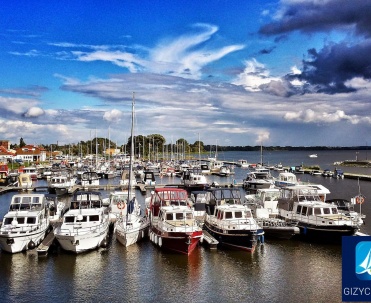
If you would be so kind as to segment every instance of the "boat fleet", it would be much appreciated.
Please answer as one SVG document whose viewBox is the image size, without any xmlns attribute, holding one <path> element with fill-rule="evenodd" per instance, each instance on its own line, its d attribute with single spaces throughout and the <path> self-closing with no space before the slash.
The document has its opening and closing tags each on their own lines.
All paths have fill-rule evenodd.
<svg viewBox="0 0 371 303">
<path fill-rule="evenodd" d="M 135 195 L 134 187 L 129 185 L 135 177 L 134 162 L 130 160 L 127 177 L 128 183 L 120 190 L 114 190 L 104 199 L 99 191 L 90 189 L 99 183 L 100 178 L 95 171 L 82 171 L 77 178 L 68 173 L 50 177 L 49 190 L 56 195 L 50 200 L 50 195 L 25 191 L 13 196 L 0 228 L 0 249 L 6 252 L 15 253 L 36 248 L 52 233 L 55 238 L 54 244 L 66 251 L 76 254 L 108 246 L 110 235 L 115 235 L 117 242 L 127 247 L 147 238 L 159 249 L 190 255 L 201 242 L 213 247 L 219 247 L 243 250 L 253 252 L 259 243 L 264 243 L 266 237 L 284 239 L 301 238 L 309 241 L 340 242 L 342 236 L 357 235 L 365 219 L 363 215 L 354 211 L 354 205 L 363 203 L 364 197 L 360 194 L 350 201 L 326 200 L 330 190 L 319 184 L 300 183 L 293 172 L 282 171 L 273 179 L 269 169 L 260 166 L 248 171 L 242 185 L 245 191 L 245 196 L 239 186 L 221 186 L 207 183 L 207 176 L 200 167 L 193 168 L 187 167 L 179 174 L 180 181 L 176 184 L 156 186 L 156 181 L 167 173 L 170 177 L 178 171 L 168 165 L 159 168 L 157 177 L 147 169 L 140 173 L 148 176 L 148 182 L 142 181 L 150 191 L 145 199 L 144 205 L 140 205 Z M 60 202 L 57 198 L 63 195 L 71 196 L 69 203 Z M 79 183 L 83 188 L 73 192 L 69 189 Z"/>
</svg>

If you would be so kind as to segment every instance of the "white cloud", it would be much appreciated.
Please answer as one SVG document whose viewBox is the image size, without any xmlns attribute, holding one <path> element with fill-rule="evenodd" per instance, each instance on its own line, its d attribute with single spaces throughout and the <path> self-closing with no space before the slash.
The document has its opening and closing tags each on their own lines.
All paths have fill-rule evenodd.
<svg viewBox="0 0 371 303">
<path fill-rule="evenodd" d="M 232 84 L 240 85 L 244 87 L 248 91 L 256 92 L 261 90 L 260 86 L 264 84 L 268 84 L 272 81 L 281 81 L 281 79 L 276 77 L 271 77 L 269 72 L 266 68 L 264 64 L 260 63 L 255 59 L 251 59 L 253 60 L 248 60 L 244 62 L 245 66 L 243 73 L 239 74 Z"/>
<path fill-rule="evenodd" d="M 42 109 L 38 107 L 31 107 L 31 109 L 30 107 L 26 113 L 25 112 L 25 117 L 30 118 L 38 117 L 44 115 L 45 113 L 46 112 Z"/>
<path fill-rule="evenodd" d="M 371 119 L 368 117 L 362 117 L 355 115 L 346 115 L 344 111 L 340 110 L 336 110 L 336 111 L 332 113 L 322 112 L 315 111 L 311 109 L 306 110 L 297 112 L 289 112 L 284 115 L 284 119 L 288 121 L 298 121 L 306 123 L 333 123 L 343 121 L 348 121 L 352 124 L 357 124 L 361 122 L 370 123 Z"/>
<path fill-rule="evenodd" d="M 116 122 L 120 121 L 123 114 L 120 110 L 114 109 L 112 110 L 104 112 L 103 119 L 110 122 Z"/>
<path fill-rule="evenodd" d="M 198 79 L 201 77 L 201 69 L 212 62 L 216 61 L 233 52 L 243 49 L 245 45 L 230 45 L 217 48 L 209 48 L 202 45 L 213 37 L 214 34 L 218 31 L 218 27 L 207 24 L 196 24 L 194 27 L 201 30 L 197 32 L 183 35 L 179 37 L 165 39 L 152 49 L 147 49 L 145 54 L 138 52 L 136 54 L 126 51 L 117 50 L 111 51 L 107 46 L 98 48 L 91 52 L 81 51 L 72 51 L 71 53 L 77 60 L 86 62 L 99 61 L 110 62 L 121 67 L 126 68 L 133 73 L 145 71 L 146 72 L 165 74 L 170 74 L 187 78 Z M 75 47 L 75 44 L 59 43 L 58 46 L 69 48 L 71 46 Z"/>
</svg>

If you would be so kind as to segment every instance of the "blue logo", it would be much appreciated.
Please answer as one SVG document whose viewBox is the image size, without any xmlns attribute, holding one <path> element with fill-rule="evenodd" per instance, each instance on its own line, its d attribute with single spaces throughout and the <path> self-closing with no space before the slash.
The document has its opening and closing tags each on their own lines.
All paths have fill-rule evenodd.
<svg viewBox="0 0 371 303">
<path fill-rule="evenodd" d="M 357 244 L 355 249 L 356 257 L 355 263 L 356 267 L 355 269 L 356 271 L 356 277 L 361 280 L 371 280 L 371 242 L 369 241 L 362 241 Z"/>
<path fill-rule="evenodd" d="M 371 302 L 371 236 L 344 236 L 342 239 L 342 302 Z"/>
</svg>

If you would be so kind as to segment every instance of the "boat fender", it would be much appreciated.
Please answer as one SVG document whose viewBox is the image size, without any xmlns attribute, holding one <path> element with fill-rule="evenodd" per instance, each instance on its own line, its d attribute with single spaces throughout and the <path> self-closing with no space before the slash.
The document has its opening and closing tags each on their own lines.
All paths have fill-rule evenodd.
<svg viewBox="0 0 371 303">
<path fill-rule="evenodd" d="M 162 244 L 162 239 L 160 236 L 158 239 L 158 244 L 161 248 Z"/>
<path fill-rule="evenodd" d="M 31 240 L 28 244 L 28 249 L 32 250 L 33 249 L 36 247 L 35 242 Z"/>
<path fill-rule="evenodd" d="M 154 235 L 154 243 L 157 244 L 158 244 L 158 236 L 156 235 Z"/>
<path fill-rule="evenodd" d="M 108 246 L 108 242 L 106 238 L 105 238 L 101 241 L 100 245 L 102 248 L 106 248 Z"/>
</svg>

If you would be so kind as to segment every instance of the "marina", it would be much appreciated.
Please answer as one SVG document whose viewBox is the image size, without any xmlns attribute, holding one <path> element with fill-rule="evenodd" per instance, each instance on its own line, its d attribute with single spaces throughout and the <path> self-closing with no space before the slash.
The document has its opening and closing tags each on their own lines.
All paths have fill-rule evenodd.
<svg viewBox="0 0 371 303">
<path fill-rule="evenodd" d="M 311 241 L 265 237 L 264 242 L 258 242 L 253 252 L 227 249 L 218 245 L 219 241 L 204 231 L 202 245 L 197 245 L 189 256 L 164 250 L 147 239 L 126 247 L 117 241 L 115 234 L 111 234 L 106 247 L 102 247 L 85 253 L 72 254 L 51 245 L 53 234 L 49 234 L 37 249 L 15 254 L 0 252 L 1 287 L 6 290 L 6 302 L 25 302 L 30 294 L 38 301 L 50 302 L 55 300 L 72 301 L 98 301 L 110 299 L 113 303 L 122 295 L 127 302 L 135 301 L 152 302 L 161 297 L 163 302 L 185 301 L 204 302 L 234 302 L 239 301 L 268 302 L 295 302 L 300 301 L 304 293 L 308 298 L 307 302 L 341 302 L 341 245 L 335 244 L 312 243 Z M 346 178 L 342 179 L 328 178 L 320 175 L 298 174 L 297 178 L 302 182 L 321 183 L 330 190 L 329 198 L 343 198 L 349 200 L 357 195 L 360 189 L 365 198 L 362 208 L 357 204 L 355 210 L 365 215 L 365 222 L 357 234 L 370 234 L 371 230 L 367 224 L 367 220 L 371 215 L 371 208 L 368 202 L 371 193 L 367 181 Z M 247 172 L 247 168 L 235 167 L 233 176 L 225 177 L 214 175 L 207 175 L 209 183 L 217 183 L 219 187 L 240 190 L 243 197 L 247 194 L 242 185 Z M 135 196 L 144 211 L 145 200 L 154 188 L 162 188 L 166 185 L 181 186 L 180 177 L 156 176 L 156 187 L 134 188 Z M 103 200 L 109 198 L 112 192 L 123 190 L 117 178 L 101 179 L 100 185 L 87 189 L 101 191 Z M 0 194 L 0 215 L 2 219 L 8 206 L 8 199 L 19 192 L 16 188 Z M 292 154 L 279 153 L 277 163 L 300 157 L 300 153 Z M 48 188 L 45 180 L 36 180 L 32 185 L 38 193 Z M 228 161 L 246 156 L 225 152 Z M 28 268 L 30 273 L 24 274 L 22 280 L 18 280 L 19 268 Z M 366 169 L 354 170 L 350 169 L 349 174 L 370 174 Z M 47 280 L 49 285 L 40 292 L 38 284 Z M 72 196 L 66 195 L 58 198 L 67 202 Z M 84 282 L 87 278 L 91 281 L 87 289 Z M 112 285 L 118 285 L 122 279 L 126 282 L 112 289 Z M 318 158 L 312 159 L 317 162 L 322 158 L 318 152 Z M 278 177 L 279 172 L 272 171 L 273 176 Z M 13 297 L 14 292 L 21 293 L 17 298 Z M 331 167 L 327 162 L 320 166 Z M 303 287 L 303 275 L 307 277 Z M 198 293 L 188 290 L 196 288 Z M 306 267 L 300 266 L 305 261 Z M 348 168 L 343 167 L 346 174 Z M 72 286 L 73 292 L 68 291 Z"/>
</svg>

